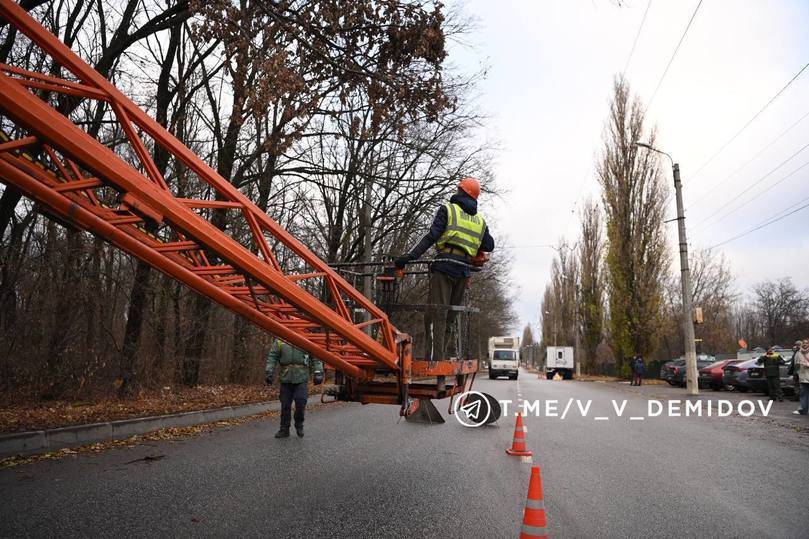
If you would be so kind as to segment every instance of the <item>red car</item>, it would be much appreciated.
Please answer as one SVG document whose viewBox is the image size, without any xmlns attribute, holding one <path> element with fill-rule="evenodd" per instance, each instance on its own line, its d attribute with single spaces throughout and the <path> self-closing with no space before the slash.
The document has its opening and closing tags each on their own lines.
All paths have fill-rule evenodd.
<svg viewBox="0 0 809 539">
<path fill-rule="evenodd" d="M 733 359 L 722 360 L 717 361 L 703 368 L 699 369 L 699 377 L 698 379 L 700 387 L 709 387 L 714 390 L 717 391 L 725 387 L 723 383 L 723 369 L 728 366 L 737 364 L 741 360 Z M 731 389 L 733 388 L 727 387 L 725 389 Z"/>
</svg>

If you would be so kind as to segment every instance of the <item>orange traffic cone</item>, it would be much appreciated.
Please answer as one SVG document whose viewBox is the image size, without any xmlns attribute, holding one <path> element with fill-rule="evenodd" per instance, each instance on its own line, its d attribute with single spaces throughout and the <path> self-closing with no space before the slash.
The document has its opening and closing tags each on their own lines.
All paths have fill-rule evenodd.
<svg viewBox="0 0 809 539">
<path fill-rule="evenodd" d="M 520 535 L 520 539 L 547 539 L 547 534 L 546 527 L 547 525 L 542 484 L 540 470 L 538 466 L 532 467 L 526 503 L 524 511 L 523 522 Z"/>
<path fill-rule="evenodd" d="M 532 452 L 527 449 L 526 442 L 526 429 L 523 423 L 522 417 L 519 411 L 517 415 L 512 447 L 505 450 L 509 455 L 518 456 L 532 456 Z"/>
</svg>

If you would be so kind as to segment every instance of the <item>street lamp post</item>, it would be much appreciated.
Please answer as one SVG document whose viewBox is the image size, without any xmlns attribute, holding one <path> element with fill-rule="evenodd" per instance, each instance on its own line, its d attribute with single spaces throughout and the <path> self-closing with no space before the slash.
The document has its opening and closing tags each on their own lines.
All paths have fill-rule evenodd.
<svg viewBox="0 0 809 539">
<path fill-rule="evenodd" d="M 662 151 L 646 143 L 635 141 L 635 145 L 664 155 L 668 157 L 672 165 L 676 199 L 679 243 L 681 274 L 682 302 L 683 306 L 683 326 L 685 346 L 687 395 L 699 395 L 695 345 L 694 322 L 693 324 L 692 290 L 691 286 L 684 212 L 679 166 L 668 153 Z"/>
</svg>

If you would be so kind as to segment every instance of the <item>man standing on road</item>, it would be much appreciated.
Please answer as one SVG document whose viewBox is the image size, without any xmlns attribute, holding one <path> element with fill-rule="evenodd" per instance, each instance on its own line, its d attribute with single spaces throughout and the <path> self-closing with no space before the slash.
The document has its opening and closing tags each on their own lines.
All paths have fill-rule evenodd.
<svg viewBox="0 0 809 539">
<path fill-rule="evenodd" d="M 280 364 L 279 380 L 281 384 L 280 388 L 281 416 L 280 428 L 275 438 L 289 438 L 290 431 L 292 403 L 294 399 L 295 407 L 294 420 L 296 432 L 299 437 L 304 437 L 303 423 L 308 394 L 307 384 L 311 370 L 314 384 L 318 385 L 323 383 L 324 376 L 322 364 L 319 360 L 312 358 L 306 353 L 279 340 L 275 340 L 271 346 L 267 359 L 265 368 L 267 385 L 272 385 L 276 366 Z"/>
<path fill-rule="evenodd" d="M 645 369 L 645 365 L 642 356 L 636 355 L 632 363 L 633 377 L 633 385 L 638 386 L 642 385 L 642 379 Z"/>
<path fill-rule="evenodd" d="M 780 373 L 779 366 L 783 364 L 784 360 L 779 354 L 775 353 L 774 349 L 771 345 L 767 350 L 766 354 L 757 359 L 757 364 L 763 364 L 765 368 L 765 372 L 768 388 L 768 396 L 771 401 L 777 397 L 778 401 L 783 401 L 783 396 L 780 385 Z"/>
<path fill-rule="evenodd" d="M 425 354 L 430 361 L 456 356 L 457 352 L 450 336 L 457 312 L 452 310 L 445 311 L 446 305 L 461 306 L 470 274 L 469 268 L 456 263 L 468 264 L 481 253 L 488 253 L 494 250 L 494 242 L 483 217 L 477 210 L 477 202 L 480 192 L 480 183 L 476 178 L 467 177 L 460 181 L 456 192 L 447 204 L 439 208 L 429 231 L 409 253 L 395 259 L 396 269 L 404 269 L 408 263 L 418 259 L 434 244 L 438 252 L 435 261 L 430 265 L 429 304 L 425 312 Z"/>
<path fill-rule="evenodd" d="M 630 359 L 629 365 L 631 374 L 631 386 L 635 386 L 636 384 L 636 370 L 637 356 L 632 356 Z"/>
<path fill-rule="evenodd" d="M 809 411 L 809 338 L 803 340 L 799 351 L 795 354 L 793 364 L 796 370 L 800 384 L 800 408 L 792 413 L 806 416 Z M 796 391 L 798 391 L 798 387 L 796 384 Z"/>
<path fill-rule="evenodd" d="M 796 360 L 797 354 L 798 354 L 802 344 L 802 341 L 799 340 L 795 342 L 793 348 L 793 352 L 790 365 L 788 372 L 788 375 L 793 377 L 794 396 L 794 400 L 799 400 L 799 377 L 798 366 Z"/>
</svg>

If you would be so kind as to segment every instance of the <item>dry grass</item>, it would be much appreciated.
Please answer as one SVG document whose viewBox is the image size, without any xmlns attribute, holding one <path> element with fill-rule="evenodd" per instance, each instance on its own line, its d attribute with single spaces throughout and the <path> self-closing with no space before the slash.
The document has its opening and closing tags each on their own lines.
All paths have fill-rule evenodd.
<svg viewBox="0 0 809 539">
<path fill-rule="evenodd" d="M 181 387 L 167 387 L 157 390 L 142 391 L 138 396 L 130 399 L 118 399 L 107 396 L 100 396 L 79 401 L 60 400 L 42 401 L 33 397 L 4 395 L 0 408 L 0 433 L 47 429 L 72 425 L 102 422 L 176 413 L 270 401 L 278 398 L 278 386 L 250 385 L 214 385 L 191 388 Z M 320 386 L 310 386 L 310 393 L 320 393 Z"/>
<path fill-rule="evenodd" d="M 142 435 L 138 435 L 125 439 L 102 442 L 71 448 L 65 448 L 55 451 L 31 455 L 17 455 L 0 459 L 0 469 L 7 468 L 49 460 L 53 460 L 76 456 L 77 454 L 99 453 L 110 449 L 124 447 L 133 447 L 145 441 L 172 440 L 196 436 L 223 427 L 239 425 L 254 420 L 267 417 L 273 417 L 279 415 L 279 411 L 269 411 L 250 416 L 219 421 L 212 423 L 187 427 L 175 428 L 168 428 Z M 159 460 L 164 455 L 148 455 L 141 460 Z"/>
</svg>

